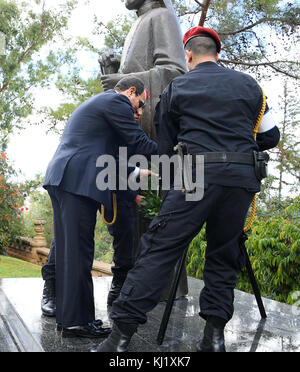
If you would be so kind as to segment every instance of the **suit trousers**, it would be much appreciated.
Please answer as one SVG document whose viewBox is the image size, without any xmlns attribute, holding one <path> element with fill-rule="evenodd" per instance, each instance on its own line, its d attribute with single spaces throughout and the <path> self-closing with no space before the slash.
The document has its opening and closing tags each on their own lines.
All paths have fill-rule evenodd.
<svg viewBox="0 0 300 372">
<path fill-rule="evenodd" d="M 114 265 L 111 270 L 114 276 L 124 280 L 129 270 L 133 267 L 135 259 L 135 226 L 134 203 L 124 196 L 118 194 L 117 205 L 117 219 L 114 225 L 108 227 L 108 231 L 113 238 L 113 243 L 114 255 L 113 257 Z M 50 251 L 47 263 L 42 268 L 42 276 L 44 280 L 48 280 L 55 279 L 56 272 L 55 261 L 55 238 L 53 238 L 51 244 Z M 111 220 L 113 219 L 113 213 L 106 211 L 105 213 L 106 219 Z"/>
<path fill-rule="evenodd" d="M 56 321 L 63 327 L 79 326 L 84 325 L 95 320 L 95 313 L 93 289 L 93 283 L 91 273 L 94 256 L 94 232 L 95 228 L 97 211 L 99 207 L 99 203 L 89 198 L 69 193 L 62 190 L 58 187 L 49 186 L 47 190 L 50 196 L 52 203 L 54 215 L 55 252 L 56 274 Z"/>
<path fill-rule="evenodd" d="M 119 297 L 113 304 L 111 318 L 115 320 L 127 323 L 144 324 L 147 320 L 146 314 L 158 304 L 163 290 L 175 265 L 193 239 L 200 231 L 206 221 L 207 247 L 204 274 L 205 285 L 200 296 L 200 315 L 205 319 L 210 315 L 219 317 L 228 322 L 233 314 L 234 289 L 237 281 L 237 276 L 242 267 L 243 257 L 239 242 L 243 229 L 248 209 L 255 194 L 242 188 L 228 187 L 212 184 L 205 189 L 204 198 L 200 201 L 185 201 L 185 195 L 180 191 L 171 189 L 167 194 L 162 204 L 159 214 L 151 223 L 147 232 L 142 236 L 140 244 L 140 252 L 134 267 L 128 274 Z"/>
<path fill-rule="evenodd" d="M 128 200 L 124 197 L 120 196 L 123 194 L 118 194 L 117 199 L 117 219 L 114 225 L 108 227 L 109 232 L 113 237 L 113 243 L 114 255 L 113 257 L 114 265 L 111 270 L 114 276 L 120 279 L 125 279 L 128 272 L 134 265 L 135 239 L 135 225 L 134 206 L 134 202 Z"/>
</svg>

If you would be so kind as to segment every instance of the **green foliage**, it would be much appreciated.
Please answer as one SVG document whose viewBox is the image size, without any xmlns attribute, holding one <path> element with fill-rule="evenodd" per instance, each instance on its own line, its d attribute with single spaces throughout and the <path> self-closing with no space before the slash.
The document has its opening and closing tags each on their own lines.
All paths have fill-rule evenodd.
<svg viewBox="0 0 300 372">
<path fill-rule="evenodd" d="M 3 253 L 3 249 L 12 243 L 20 236 L 24 235 L 25 231 L 24 219 L 23 215 L 27 208 L 24 206 L 26 197 L 35 186 L 34 182 L 28 182 L 20 185 L 13 181 L 13 177 L 17 174 L 9 163 L 4 152 L 2 152 L 0 156 L 0 253 Z"/>
<path fill-rule="evenodd" d="M 276 163 L 276 167 L 279 173 L 278 180 L 278 197 L 281 198 L 283 189 L 290 192 L 297 191 L 299 187 L 300 161 L 299 148 L 300 150 L 300 143 L 296 134 L 299 124 L 300 114 L 299 103 L 300 105 L 299 92 L 293 87 L 293 91 L 290 86 L 293 86 L 286 81 L 284 81 L 283 91 L 283 95 L 279 97 L 280 99 L 280 109 L 283 114 L 283 118 L 280 124 L 281 139 L 277 147 L 272 150 L 273 159 Z"/>
<path fill-rule="evenodd" d="M 205 262 L 205 254 L 207 245 L 206 240 L 206 236 L 205 227 L 204 225 L 200 232 L 190 245 L 187 257 L 187 273 L 188 275 L 199 279 L 203 279 L 203 274 Z"/>
<path fill-rule="evenodd" d="M 98 214 L 97 222 L 95 230 L 95 254 L 94 256 L 95 260 L 102 261 L 108 263 L 112 263 L 113 257 L 113 250 L 112 245 L 113 239 L 112 237 L 109 233 L 107 227 L 102 221 L 100 214 Z"/>
<path fill-rule="evenodd" d="M 67 2 L 62 6 L 55 10 L 45 9 L 45 4 L 37 0 L 29 2 L 25 1 L 19 2 L 14 1 L 0 0 L 0 31 L 5 35 L 6 41 L 6 48 L 5 55 L 0 55 L 0 134 L 5 140 L 8 135 L 13 130 L 13 126 L 20 126 L 20 119 L 24 118 L 33 112 L 35 99 L 32 93 L 34 87 L 45 87 L 49 82 L 60 66 L 70 59 L 70 55 L 65 51 L 62 52 L 44 48 L 49 42 L 53 41 L 58 37 L 63 37 L 62 33 L 67 25 L 68 17 L 77 1 Z"/>
<path fill-rule="evenodd" d="M 51 124 L 49 130 L 60 132 L 60 124 L 63 124 L 63 128 L 73 112 L 84 102 L 92 97 L 104 91 L 98 78 L 90 78 L 86 80 L 80 76 L 80 71 L 76 69 L 69 72 L 71 73 L 67 75 L 59 74 L 56 85 L 59 90 L 64 96 L 67 102 L 60 104 L 58 108 L 54 109 L 50 107 L 42 109 L 41 112 L 46 115 Z"/>
<path fill-rule="evenodd" d="M 99 26 L 101 26 L 105 34 L 105 45 L 107 49 L 112 49 L 120 54 L 122 53 L 122 49 L 125 42 L 126 37 L 130 30 L 136 18 L 136 16 L 131 13 L 129 15 L 116 17 L 114 20 L 110 21 L 107 25 L 103 25 L 103 23 L 99 21 Z"/>
<path fill-rule="evenodd" d="M 294 46 L 297 42 L 300 22 L 300 2 L 295 2 L 276 0 L 215 0 L 210 2 L 207 14 L 205 18 L 204 26 L 214 28 L 219 34 L 222 41 L 221 64 L 230 67 L 248 71 L 259 76 L 263 74 L 271 78 L 277 73 L 299 79 L 299 60 L 294 52 Z M 198 25 L 201 17 L 203 8 L 198 1 L 172 0 L 184 31 L 190 27 Z"/>
<path fill-rule="evenodd" d="M 141 211 L 146 219 L 152 220 L 158 214 L 161 204 L 162 201 L 160 197 L 156 191 L 153 191 L 149 189 L 142 192 L 144 198 L 141 203 Z"/>
</svg>

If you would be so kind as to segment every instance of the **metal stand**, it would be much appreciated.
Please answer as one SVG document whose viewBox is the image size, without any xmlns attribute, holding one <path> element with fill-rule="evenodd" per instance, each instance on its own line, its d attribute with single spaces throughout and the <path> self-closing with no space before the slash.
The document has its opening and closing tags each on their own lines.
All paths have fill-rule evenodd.
<svg viewBox="0 0 300 372">
<path fill-rule="evenodd" d="M 171 286 L 170 296 L 167 302 L 165 310 L 162 319 L 157 339 L 158 346 L 162 344 L 165 336 L 165 334 L 173 306 L 178 285 L 180 276 L 186 261 L 187 251 L 188 253 L 188 248 L 187 248 L 180 259 L 175 275 L 172 287 Z M 246 234 L 243 234 L 241 242 L 241 246 L 246 262 L 246 266 L 255 297 L 257 302 L 262 319 L 266 319 L 267 317 L 266 313 L 258 286 L 251 264 L 248 253 L 245 246 L 245 242 L 247 238 Z"/>
<path fill-rule="evenodd" d="M 174 279 L 170 292 L 169 298 L 167 302 L 161 323 L 157 339 L 158 344 L 161 345 L 163 342 L 166 330 L 169 320 L 174 302 L 179 282 L 183 268 L 185 264 L 187 254 L 188 250 L 188 246 L 184 252 L 178 263 L 177 268 L 175 272 Z"/>
</svg>

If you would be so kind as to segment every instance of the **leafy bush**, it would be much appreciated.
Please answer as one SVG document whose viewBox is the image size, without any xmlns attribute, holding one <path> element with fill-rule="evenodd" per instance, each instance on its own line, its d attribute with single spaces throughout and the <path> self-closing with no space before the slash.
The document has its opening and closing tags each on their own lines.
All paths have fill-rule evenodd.
<svg viewBox="0 0 300 372">
<path fill-rule="evenodd" d="M 19 184 L 13 180 L 17 174 L 9 162 L 4 152 L 0 153 L 0 253 L 4 253 L 3 247 L 4 248 L 15 242 L 18 237 L 26 235 L 25 221 L 24 216 L 25 212 L 29 210 L 25 205 L 25 201 L 28 196 L 37 186 L 37 181 L 27 181 L 23 184 Z"/>
<path fill-rule="evenodd" d="M 271 218 L 267 220 L 255 220 L 249 240 L 246 244 L 252 265 L 261 289 L 262 295 L 273 299 L 291 304 L 296 303 L 293 294 L 300 289 L 300 225 L 299 210 L 300 198 L 298 197 L 294 201 L 283 213 L 280 217 Z M 249 291 L 250 289 L 245 272 L 242 272 L 238 288 Z"/>
<path fill-rule="evenodd" d="M 297 300 L 293 294 L 297 293 L 300 289 L 300 197 L 293 199 L 289 198 L 285 201 L 278 204 L 276 210 L 258 211 L 259 216 L 255 219 L 251 230 L 248 234 L 248 239 L 246 245 L 252 266 L 261 291 L 262 296 L 279 301 L 291 304 L 295 304 Z M 187 271 L 188 275 L 196 278 L 203 279 L 203 273 L 205 261 L 206 242 L 205 229 L 205 224 L 200 233 L 195 237 L 190 246 L 187 257 Z M 142 193 L 146 198 L 142 203 L 144 216 L 149 219 L 154 218 L 158 213 L 161 201 L 155 192 L 149 190 Z M 244 269 L 240 274 L 237 289 L 251 293 L 252 289 L 251 284 L 249 280 L 247 271 Z"/>
<path fill-rule="evenodd" d="M 112 246 L 113 238 L 109 233 L 107 227 L 103 222 L 100 213 L 98 213 L 97 218 L 97 222 L 95 230 L 95 254 L 94 256 L 95 260 L 106 262 L 111 264 L 113 260 L 113 248 Z"/>
<path fill-rule="evenodd" d="M 149 189 L 150 190 L 147 190 L 143 191 L 142 196 L 143 194 L 144 198 L 141 203 L 141 212 L 142 212 L 145 219 L 147 219 L 151 220 L 158 214 L 161 204 L 162 201 L 158 193 Z"/>
<path fill-rule="evenodd" d="M 300 199 L 298 196 L 290 206 L 283 211 L 282 216 L 274 217 L 264 220 L 256 218 L 254 222 L 246 245 L 255 275 L 261 291 L 262 296 L 290 304 L 294 304 L 296 300 L 292 294 L 300 290 L 300 225 L 299 210 Z M 205 251 L 206 247 L 205 234 L 205 229 L 204 227 L 197 237 L 191 243 L 187 259 L 187 269 L 188 275 L 202 279 L 205 259 Z M 245 268 L 240 274 L 237 288 L 250 293 L 252 290 Z"/>
<path fill-rule="evenodd" d="M 10 178 L 15 175 L 14 171 L 8 163 L 5 153 L 3 151 L 0 156 L 0 252 L 4 253 L 3 248 L 14 242 L 17 237 L 21 235 L 24 230 L 24 225 L 22 217 L 23 207 L 25 198 L 26 186 L 24 185 L 18 185 L 9 180 Z"/>
</svg>

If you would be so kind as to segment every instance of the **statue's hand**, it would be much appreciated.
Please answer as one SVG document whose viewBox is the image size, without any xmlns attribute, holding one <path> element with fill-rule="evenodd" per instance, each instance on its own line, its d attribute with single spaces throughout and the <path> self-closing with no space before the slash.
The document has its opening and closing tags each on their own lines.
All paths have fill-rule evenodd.
<svg viewBox="0 0 300 372">
<path fill-rule="evenodd" d="M 101 76 L 101 80 L 102 86 L 105 92 L 106 91 L 110 89 L 113 89 L 118 82 L 122 79 L 123 75 L 121 74 L 115 73 L 117 74 L 110 74 Z"/>
</svg>

